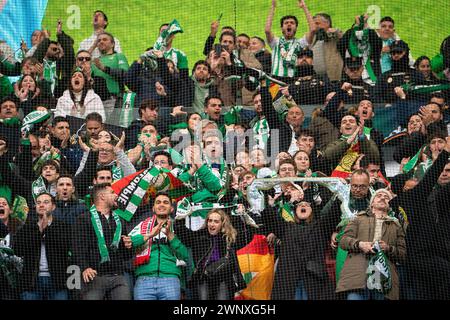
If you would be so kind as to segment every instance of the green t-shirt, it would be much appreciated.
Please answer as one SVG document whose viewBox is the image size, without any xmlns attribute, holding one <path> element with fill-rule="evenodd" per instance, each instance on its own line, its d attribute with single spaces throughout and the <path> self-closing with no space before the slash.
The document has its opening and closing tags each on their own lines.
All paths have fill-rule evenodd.
<svg viewBox="0 0 450 320">
<path fill-rule="evenodd" d="M 164 57 L 172 61 L 178 69 L 188 69 L 188 62 L 186 54 L 180 50 L 179 50 L 175 48 L 170 49 L 164 53 Z"/>
<path fill-rule="evenodd" d="M 122 69 L 128 72 L 129 66 L 128 62 L 125 56 L 121 53 L 115 53 L 108 55 L 104 55 L 100 57 L 100 60 L 104 65 L 113 69 Z M 116 95 L 120 94 L 122 88 L 119 87 L 119 83 L 110 75 L 100 70 L 94 65 L 92 65 L 92 71 L 93 75 L 103 77 L 106 81 L 107 87 L 109 92 Z"/>
</svg>

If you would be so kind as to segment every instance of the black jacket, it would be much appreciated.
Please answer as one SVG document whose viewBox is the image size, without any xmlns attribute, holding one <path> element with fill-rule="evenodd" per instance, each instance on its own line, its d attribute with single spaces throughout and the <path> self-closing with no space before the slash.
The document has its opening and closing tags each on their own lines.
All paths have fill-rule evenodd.
<svg viewBox="0 0 450 320">
<path fill-rule="evenodd" d="M 274 285 L 272 293 L 272 299 L 277 300 L 291 300 L 295 299 L 295 293 L 299 280 L 303 280 L 308 298 L 313 300 L 322 299 L 331 299 L 333 296 L 333 290 L 331 281 L 327 273 L 325 263 L 325 250 L 328 246 L 330 237 L 335 227 L 339 220 L 339 215 L 333 214 L 328 214 L 320 217 L 314 218 L 311 223 L 293 223 L 287 222 L 273 209 L 268 209 L 262 214 L 275 216 L 273 227 L 274 234 L 281 240 L 278 265 L 275 275 Z"/>
<path fill-rule="evenodd" d="M 283 151 L 287 152 L 291 144 L 293 131 L 288 123 L 279 119 L 279 116 L 273 106 L 272 101 L 272 97 L 267 87 L 262 87 L 260 91 L 261 93 L 261 100 L 263 112 L 266 118 L 268 123 L 271 130 L 271 136 L 269 139 L 273 139 L 273 129 L 279 130 L 278 133 L 279 149 L 278 153 Z M 267 145 L 269 146 L 272 144 L 268 141 Z"/>
<path fill-rule="evenodd" d="M 96 270 L 98 275 L 124 274 L 127 262 L 133 257 L 133 251 L 125 248 L 121 238 L 118 249 L 114 250 L 110 248 L 116 228 L 116 224 L 114 219 L 111 214 L 108 220 L 99 212 L 99 214 L 102 225 L 105 241 L 109 253 L 110 261 L 100 264 L 101 257 L 99 251 L 97 237 L 91 222 L 91 216 L 89 211 L 79 216 L 76 224 L 73 229 L 73 250 L 75 263 L 79 266 L 82 272 L 88 268 Z M 121 218 L 122 226 L 122 231 L 121 235 L 128 235 L 125 223 Z"/>
<path fill-rule="evenodd" d="M 406 281 L 416 287 L 417 299 L 449 299 L 448 283 L 450 283 L 450 263 L 448 259 L 446 249 L 448 246 L 445 241 L 441 236 L 441 227 L 436 222 L 436 215 L 430 211 L 427 199 L 435 186 L 438 178 L 447 163 L 450 154 L 444 150 L 438 157 L 417 186 L 410 190 L 405 192 L 400 192 L 390 203 L 392 208 L 402 208 L 407 217 L 409 223 L 406 232 L 406 243 L 408 252 L 405 265 L 406 271 Z"/>
<path fill-rule="evenodd" d="M 64 91 L 69 87 L 71 76 L 75 62 L 75 55 L 73 47 L 74 42 L 72 38 L 68 35 L 63 32 L 57 35 L 57 39 L 64 51 L 63 57 L 56 62 L 56 70 L 58 79 L 53 96 L 57 98 L 62 96 Z M 50 44 L 50 39 L 46 38 L 40 43 L 35 52 L 33 56 L 35 58 L 41 63 L 45 57 L 48 48 Z"/>
<path fill-rule="evenodd" d="M 54 212 L 53 211 L 53 216 L 63 221 L 67 224 L 71 226 L 75 225 L 76 222 L 79 215 L 86 211 L 86 206 L 77 200 L 68 200 L 70 201 L 56 200 L 56 208 Z"/>
<path fill-rule="evenodd" d="M 207 229 L 202 229 L 195 231 L 186 228 L 184 220 L 176 220 L 174 227 L 176 234 L 184 244 L 192 249 L 192 254 L 196 269 L 192 277 L 190 284 L 194 286 L 203 280 L 202 275 L 204 267 L 203 263 L 207 260 L 211 252 L 213 244 L 213 236 L 210 235 Z M 227 272 L 224 279 L 219 280 L 225 280 L 232 295 L 236 292 L 245 288 L 245 283 L 242 276 L 236 255 L 236 251 L 250 243 L 253 238 L 253 228 L 245 225 L 239 217 L 231 217 L 232 224 L 237 230 L 237 235 L 236 242 L 231 246 L 229 251 L 231 262 L 231 268 Z M 227 249 L 226 239 L 219 235 L 217 239 L 220 253 L 220 257 L 225 257 Z"/>
<path fill-rule="evenodd" d="M 15 255 L 23 257 L 23 270 L 22 275 L 19 280 L 19 289 L 22 291 L 31 291 L 34 289 L 39 272 L 39 267 L 41 252 L 41 244 L 44 240 L 49 271 L 55 287 L 59 289 L 66 289 L 67 269 L 69 262 L 69 252 L 71 247 L 68 227 L 65 223 L 54 217 L 52 223 L 41 233 L 37 224 L 37 220 L 29 218 L 23 228 L 19 230 L 15 237 L 14 246 Z"/>
</svg>

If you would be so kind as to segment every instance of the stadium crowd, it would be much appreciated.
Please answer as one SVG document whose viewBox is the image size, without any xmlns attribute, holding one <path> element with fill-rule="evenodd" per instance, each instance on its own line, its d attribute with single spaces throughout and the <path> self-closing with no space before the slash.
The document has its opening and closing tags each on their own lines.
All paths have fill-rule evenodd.
<svg viewBox="0 0 450 320">
<path fill-rule="evenodd" d="M 400 39 L 391 16 L 381 18 L 378 29 L 369 28 L 366 15 L 358 16 L 346 32 L 333 27 L 331 17 L 325 13 L 311 14 L 303 0 L 294 9 L 304 20 L 292 15 L 282 17 L 279 26 L 272 27 L 277 1 L 272 0 L 265 26 L 266 39 L 247 35 L 213 20 L 203 48 L 204 60 L 196 61 L 190 70 L 186 54 L 173 46 L 182 29 L 177 20 L 161 25 L 156 41 L 129 65 L 118 40 L 108 30 L 108 16 L 100 9 L 92 14 L 93 33 L 76 48 L 72 39 L 58 20 L 54 39 L 48 30 L 35 30 L 29 49 L 23 41 L 19 59 L 4 45 L 0 46 L 0 299 L 47 300 L 84 300 L 275 299 L 299 300 L 336 299 L 362 300 L 373 299 L 450 299 L 450 139 L 448 130 L 450 87 L 450 37 L 444 39 L 436 57 L 413 57 L 408 44 Z M 375 126 L 376 108 L 394 108 L 396 129 L 388 136 Z M 298 38 L 298 23 L 307 23 L 308 33 Z M 310 116 L 306 117 L 305 106 L 319 105 Z M 399 164 L 394 175 L 387 174 L 391 162 Z"/>
</svg>

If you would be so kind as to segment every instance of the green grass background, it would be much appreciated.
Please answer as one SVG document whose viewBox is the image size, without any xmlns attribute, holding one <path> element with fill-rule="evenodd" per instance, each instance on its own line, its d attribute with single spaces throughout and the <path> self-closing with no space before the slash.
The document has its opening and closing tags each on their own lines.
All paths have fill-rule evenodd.
<svg viewBox="0 0 450 320">
<path fill-rule="evenodd" d="M 107 30 L 120 40 L 122 49 L 131 64 L 146 48 L 152 46 L 157 37 L 159 25 L 176 17 L 185 32 L 177 35 L 174 41 L 174 47 L 181 49 L 187 54 L 190 69 L 197 60 L 204 58 L 202 53 L 204 42 L 209 33 L 211 21 L 217 19 L 222 12 L 221 26 L 227 25 L 236 26 L 238 34 L 244 32 L 251 36 L 256 35 L 264 37 L 264 27 L 267 14 L 272 0 L 184 0 L 180 1 L 172 0 L 123 1 L 111 0 L 94 1 L 64 0 L 49 0 L 43 24 L 55 34 L 57 18 L 61 17 L 66 33 L 74 38 L 76 51 L 80 42 L 92 34 L 92 13 L 98 9 L 102 10 L 108 15 L 109 25 Z M 438 53 L 441 42 L 450 32 L 450 0 L 359 0 L 355 1 L 343 0 L 306 0 L 312 14 L 323 12 L 330 14 L 333 20 L 333 26 L 345 31 L 352 25 L 355 16 L 365 12 L 372 5 L 379 6 L 381 17 L 389 15 L 396 21 L 396 30 L 400 37 L 409 44 L 415 58 L 423 54 L 431 57 Z M 272 31 L 280 36 L 279 20 L 283 15 L 290 14 L 296 15 L 300 22 L 298 35 L 308 31 L 303 12 L 297 5 L 297 0 L 278 0 Z M 67 12 L 71 4 L 80 7 L 80 29 L 69 30 L 67 21 L 71 14 Z"/>
</svg>

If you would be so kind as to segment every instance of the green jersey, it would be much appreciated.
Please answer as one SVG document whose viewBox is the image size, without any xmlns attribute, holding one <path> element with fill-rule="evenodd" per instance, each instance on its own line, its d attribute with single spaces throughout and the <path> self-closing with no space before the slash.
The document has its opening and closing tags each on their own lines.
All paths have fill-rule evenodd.
<svg viewBox="0 0 450 320">
<path fill-rule="evenodd" d="M 130 68 L 127 60 L 125 56 L 121 53 L 114 53 L 109 55 L 101 55 L 100 60 L 104 65 L 113 69 L 122 69 L 126 71 Z M 93 75 L 101 77 L 105 79 L 109 93 L 116 95 L 120 94 L 122 88 L 119 87 L 119 83 L 110 75 L 100 70 L 94 65 L 92 65 L 92 71 Z"/>
<path fill-rule="evenodd" d="M 169 60 L 171 60 L 178 69 L 188 69 L 188 62 L 186 54 L 180 50 L 179 50 L 175 48 L 171 48 L 164 53 L 164 57 Z"/>
</svg>

